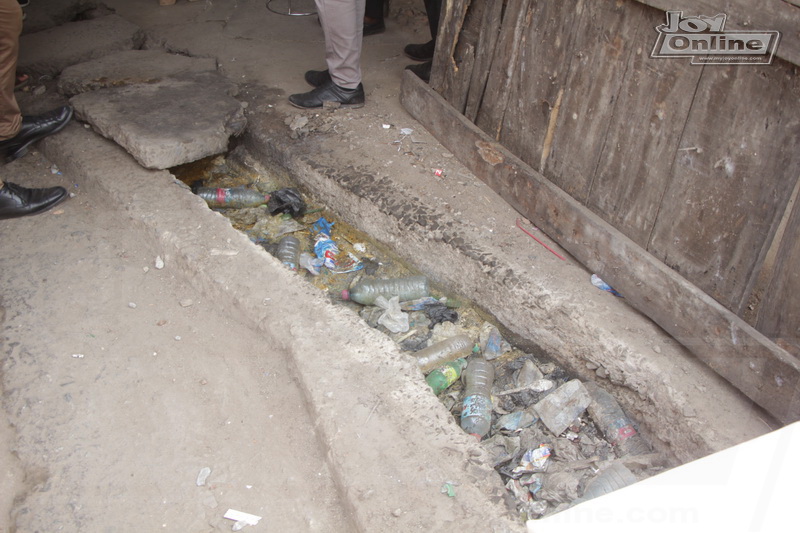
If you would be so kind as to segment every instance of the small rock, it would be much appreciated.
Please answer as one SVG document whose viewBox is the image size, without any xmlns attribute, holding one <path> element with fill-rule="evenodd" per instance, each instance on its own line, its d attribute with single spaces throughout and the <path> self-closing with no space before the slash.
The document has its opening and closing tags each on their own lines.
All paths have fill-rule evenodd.
<svg viewBox="0 0 800 533">
<path fill-rule="evenodd" d="M 392 514 L 395 517 L 400 517 L 402 514 L 402 510 L 398 508 L 393 511 Z"/>
<path fill-rule="evenodd" d="M 165 264 L 164 260 L 160 257 L 162 256 L 157 256 L 154 264 L 155 268 L 160 270 L 164 268 Z"/>
<path fill-rule="evenodd" d="M 136 303 L 132 302 L 129 302 L 128 307 L 132 309 L 135 309 L 137 307 Z"/>
<path fill-rule="evenodd" d="M 194 302 L 193 301 L 193 300 L 188 298 L 180 301 L 180 303 L 181 307 L 185 307 L 184 308 L 192 306 Z"/>
<path fill-rule="evenodd" d="M 652 348 L 654 352 L 658 353 L 659 354 L 662 352 L 661 347 L 658 345 L 654 345 Z"/>
</svg>

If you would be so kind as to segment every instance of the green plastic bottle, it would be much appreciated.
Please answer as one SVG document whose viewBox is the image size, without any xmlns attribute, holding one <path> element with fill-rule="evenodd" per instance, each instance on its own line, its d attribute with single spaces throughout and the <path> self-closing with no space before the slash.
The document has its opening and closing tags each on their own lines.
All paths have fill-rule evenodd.
<svg viewBox="0 0 800 533">
<path fill-rule="evenodd" d="M 433 390 L 436 396 L 443 392 L 453 384 L 460 376 L 462 372 L 467 365 L 467 360 L 464 358 L 460 358 L 454 361 L 449 362 L 434 370 L 426 376 L 426 381 Z"/>
</svg>

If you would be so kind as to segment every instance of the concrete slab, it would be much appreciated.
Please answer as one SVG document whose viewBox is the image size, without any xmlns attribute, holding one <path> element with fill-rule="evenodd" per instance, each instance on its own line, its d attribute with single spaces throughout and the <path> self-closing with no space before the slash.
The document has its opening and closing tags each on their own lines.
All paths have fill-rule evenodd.
<svg viewBox="0 0 800 533">
<path fill-rule="evenodd" d="M 18 63 L 19 70 L 35 77 L 48 76 L 55 77 L 66 67 L 100 57 L 117 51 L 142 48 L 145 38 L 144 32 L 136 25 L 117 15 L 109 15 L 94 19 L 68 23 L 38 32 L 23 34 L 20 39 L 20 53 Z"/>
<path fill-rule="evenodd" d="M 155 82 L 103 89 L 77 95 L 70 99 L 78 118 L 92 125 L 95 130 L 122 146 L 144 167 L 150 169 L 165 169 L 227 151 L 229 136 L 241 134 L 246 125 L 243 107 L 232 95 L 237 91 L 236 85 L 214 72 L 185 74 Z"/>
<path fill-rule="evenodd" d="M 99 89 L 144 83 L 154 83 L 167 78 L 191 73 L 208 72 L 215 72 L 217 68 L 216 60 L 212 58 L 197 58 L 176 54 L 170 54 L 163 50 L 126 50 L 110 54 L 97 59 L 67 67 L 60 73 L 57 86 L 60 93 L 69 97 L 82 93 Z"/>
</svg>

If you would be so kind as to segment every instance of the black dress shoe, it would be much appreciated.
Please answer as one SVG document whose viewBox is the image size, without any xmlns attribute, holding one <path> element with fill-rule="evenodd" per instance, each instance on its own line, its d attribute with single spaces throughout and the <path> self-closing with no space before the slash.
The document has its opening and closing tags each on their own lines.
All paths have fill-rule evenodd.
<svg viewBox="0 0 800 533">
<path fill-rule="evenodd" d="M 74 110 L 69 106 L 63 106 L 44 114 L 35 116 L 23 116 L 20 129 L 16 136 L 8 140 L 0 141 L 0 153 L 8 163 L 26 154 L 29 146 L 35 142 L 51 134 L 58 132 L 68 123 L 72 116 Z"/>
<path fill-rule="evenodd" d="M 410 71 L 426 82 L 430 82 L 430 78 L 432 65 L 432 61 L 426 61 L 426 62 L 418 64 L 409 65 L 404 68 Z"/>
<path fill-rule="evenodd" d="M 0 190 L 0 219 L 8 219 L 41 213 L 55 206 L 66 198 L 68 192 L 62 187 L 57 187 L 34 189 L 28 189 L 12 183 L 6 182 Z"/>
<path fill-rule="evenodd" d="M 433 58 L 435 47 L 435 41 L 433 40 L 423 44 L 410 44 L 405 47 L 404 50 L 405 55 L 410 58 L 417 61 L 425 61 L 432 60 Z"/>
<path fill-rule="evenodd" d="M 363 107 L 365 102 L 365 96 L 362 83 L 356 89 L 349 89 L 343 88 L 337 85 L 331 80 L 306 93 L 290 95 L 289 99 L 290 103 L 296 107 L 306 109 L 321 108 L 326 103 L 338 104 L 342 107 L 351 108 L 356 108 Z"/>
<path fill-rule="evenodd" d="M 383 33 L 385 30 L 385 24 L 383 20 L 372 23 L 367 23 L 366 21 L 363 25 L 363 36 L 367 36 L 372 35 Z"/>
<path fill-rule="evenodd" d="M 306 82 L 310 85 L 314 87 L 319 87 L 328 82 L 332 81 L 328 70 L 320 71 L 310 70 L 305 73 L 304 77 Z"/>
</svg>

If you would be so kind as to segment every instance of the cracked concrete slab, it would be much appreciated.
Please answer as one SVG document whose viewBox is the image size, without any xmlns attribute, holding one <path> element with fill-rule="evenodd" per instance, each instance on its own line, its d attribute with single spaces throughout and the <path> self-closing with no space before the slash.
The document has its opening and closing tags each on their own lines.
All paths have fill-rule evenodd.
<svg viewBox="0 0 800 533">
<path fill-rule="evenodd" d="M 114 141 L 127 151 L 144 167 L 150 169 L 166 169 L 227 151 L 229 138 L 239 134 L 244 130 L 246 123 L 242 104 L 233 97 L 237 91 L 237 86 L 215 72 L 200 72 L 173 77 L 156 82 L 101 89 L 77 95 L 70 99 L 78 118 L 88 123 L 103 136 Z"/>
<path fill-rule="evenodd" d="M 17 69 L 35 77 L 48 76 L 54 77 L 67 67 L 106 55 L 117 51 L 141 48 L 145 40 L 144 32 L 136 25 L 116 15 L 109 15 L 94 19 L 72 22 L 38 32 L 23 34 L 20 38 L 20 51 Z"/>
<path fill-rule="evenodd" d="M 58 91 L 67 97 L 99 89 L 147 83 L 154 83 L 170 77 L 193 73 L 215 72 L 217 68 L 216 60 L 212 58 L 200 58 L 168 53 L 162 50 L 124 50 L 93 60 L 70 66 L 63 70 L 58 80 Z"/>
</svg>

